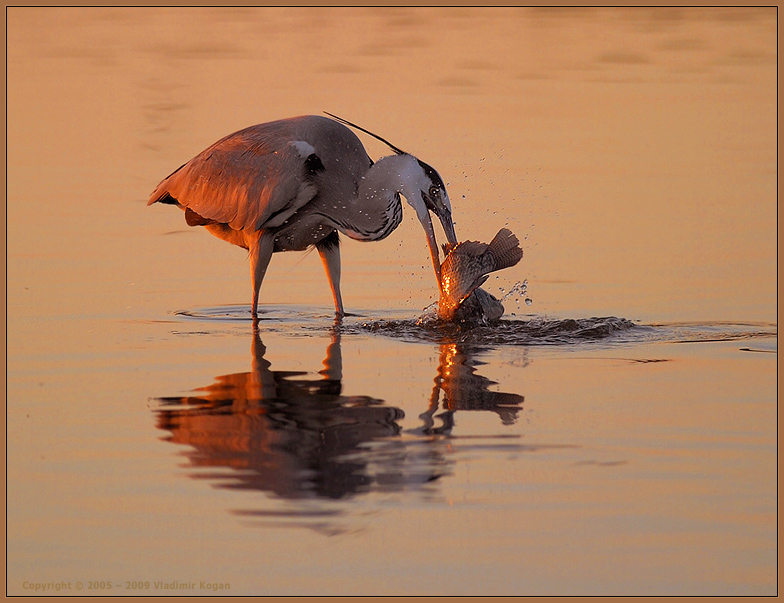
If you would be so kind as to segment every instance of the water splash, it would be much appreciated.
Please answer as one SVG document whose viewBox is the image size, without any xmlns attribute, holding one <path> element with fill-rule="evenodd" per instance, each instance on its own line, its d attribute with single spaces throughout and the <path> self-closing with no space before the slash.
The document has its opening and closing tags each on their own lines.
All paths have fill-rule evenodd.
<svg viewBox="0 0 784 603">
<path fill-rule="evenodd" d="M 777 334 L 777 325 L 768 323 L 679 323 L 643 324 L 623 318 L 610 316 L 586 318 L 557 318 L 535 317 L 529 320 L 513 319 L 503 319 L 488 325 L 471 325 L 447 323 L 420 318 L 409 320 L 382 320 L 366 321 L 357 325 L 344 327 L 350 331 L 375 333 L 410 341 L 422 341 L 438 343 L 451 342 L 487 346 L 513 345 L 519 346 L 636 345 L 654 343 L 676 343 L 680 344 L 734 341 L 761 338 L 775 338 Z"/>
<path fill-rule="evenodd" d="M 470 325 L 440 322 L 430 306 L 418 319 L 406 320 L 382 320 L 366 321 L 353 326 L 343 325 L 350 330 L 355 329 L 359 332 L 371 332 L 402 339 L 434 342 L 438 343 L 449 342 L 492 346 L 501 345 L 565 345 L 615 339 L 642 327 L 626 319 L 614 317 L 575 319 L 558 319 L 536 318 L 527 321 L 502 319 L 491 324 Z"/>
<path fill-rule="evenodd" d="M 422 310 L 422 313 L 416 321 L 416 325 L 425 328 L 429 325 L 435 324 L 441 321 L 438 315 L 438 302 L 434 302 Z"/>
<path fill-rule="evenodd" d="M 524 297 L 527 295 L 528 280 L 526 279 L 521 282 L 519 281 L 513 285 L 511 289 L 502 296 L 501 301 L 505 301 L 513 295 L 517 294 Z M 503 292 L 503 288 L 499 288 L 500 291 Z"/>
<path fill-rule="evenodd" d="M 502 303 L 513 297 L 513 299 L 518 309 L 521 300 L 525 305 L 530 307 L 534 301 L 528 296 L 528 280 L 526 279 L 521 282 L 519 281 L 513 285 L 509 291 L 504 293 L 503 287 L 498 289 L 505 294 L 500 298 Z"/>
</svg>

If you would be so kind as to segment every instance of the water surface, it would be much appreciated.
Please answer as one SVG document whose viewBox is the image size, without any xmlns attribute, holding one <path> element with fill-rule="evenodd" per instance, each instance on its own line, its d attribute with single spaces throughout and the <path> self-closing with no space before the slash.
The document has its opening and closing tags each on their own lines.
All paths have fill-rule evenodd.
<svg viewBox="0 0 784 603">
<path fill-rule="evenodd" d="M 8 10 L 7 363 L 7 594 L 352 595 L 414 594 L 449 595 L 769 595 L 777 593 L 776 9 L 211 9 L 13 8 Z M 490 277 L 486 289 L 506 301 L 503 321 L 473 329 L 432 325 L 426 318 L 437 293 L 421 228 L 408 210 L 399 229 L 382 243 L 343 242 L 343 295 L 349 317 L 334 326 L 330 294 L 317 254 L 277 254 L 263 285 L 260 330 L 252 330 L 247 254 L 185 224 L 179 209 L 144 205 L 158 181 L 221 136 L 257 122 L 327 110 L 367 127 L 436 167 L 448 185 L 459 238 L 487 240 L 504 225 L 519 235 L 525 255 L 519 265 Z M 386 151 L 382 144 L 362 137 L 374 159 Z"/>
</svg>

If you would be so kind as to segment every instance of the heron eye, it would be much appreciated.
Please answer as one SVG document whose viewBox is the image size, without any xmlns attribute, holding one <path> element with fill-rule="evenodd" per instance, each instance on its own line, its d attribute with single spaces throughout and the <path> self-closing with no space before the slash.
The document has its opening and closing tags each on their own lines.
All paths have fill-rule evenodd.
<svg viewBox="0 0 784 603">
<path fill-rule="evenodd" d="M 434 185 L 432 186 L 431 186 L 429 190 L 429 194 L 431 198 L 436 198 L 439 196 L 440 192 L 438 187 Z"/>
</svg>

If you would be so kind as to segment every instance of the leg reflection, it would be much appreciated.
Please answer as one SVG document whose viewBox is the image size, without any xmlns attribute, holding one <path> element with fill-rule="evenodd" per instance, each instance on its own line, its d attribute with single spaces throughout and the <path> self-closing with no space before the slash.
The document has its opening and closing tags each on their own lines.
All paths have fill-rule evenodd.
<svg viewBox="0 0 784 603">
<path fill-rule="evenodd" d="M 271 370 L 271 363 L 265 358 L 266 348 L 255 330 L 252 345 L 252 371 L 218 376 L 213 384 L 196 390 L 196 395 L 173 398 L 161 398 L 162 406 L 157 412 L 157 427 L 169 432 L 167 440 L 192 447 L 185 453 L 194 467 L 215 469 L 214 473 L 199 473 L 197 477 L 218 480 L 223 487 L 266 490 L 287 498 L 317 496 L 340 498 L 369 488 L 375 479 L 368 471 L 368 459 L 361 453 L 363 444 L 382 438 L 397 436 L 401 429 L 398 421 L 403 418 L 402 410 L 384 405 L 382 400 L 366 396 L 342 396 L 342 361 L 339 329 L 334 329 L 319 378 L 313 379 L 313 373 Z M 219 469 L 232 468 L 230 474 Z"/>
</svg>

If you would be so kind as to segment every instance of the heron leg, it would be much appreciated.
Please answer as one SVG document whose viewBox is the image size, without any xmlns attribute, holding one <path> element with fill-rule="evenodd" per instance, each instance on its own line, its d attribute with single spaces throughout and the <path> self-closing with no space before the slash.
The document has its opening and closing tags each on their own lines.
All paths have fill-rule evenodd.
<svg viewBox="0 0 784 603">
<path fill-rule="evenodd" d="M 340 318 L 345 315 L 340 290 L 340 285 L 341 267 L 339 246 L 337 233 L 335 232 L 316 244 L 316 246 L 324 267 L 333 296 L 336 312 L 336 317 Z"/>
<path fill-rule="evenodd" d="M 272 255 L 274 247 L 274 237 L 262 231 L 257 234 L 249 244 L 249 254 L 251 274 L 253 285 L 253 296 L 251 308 L 252 316 L 254 320 L 258 320 L 258 301 L 260 288 Z"/>
</svg>

